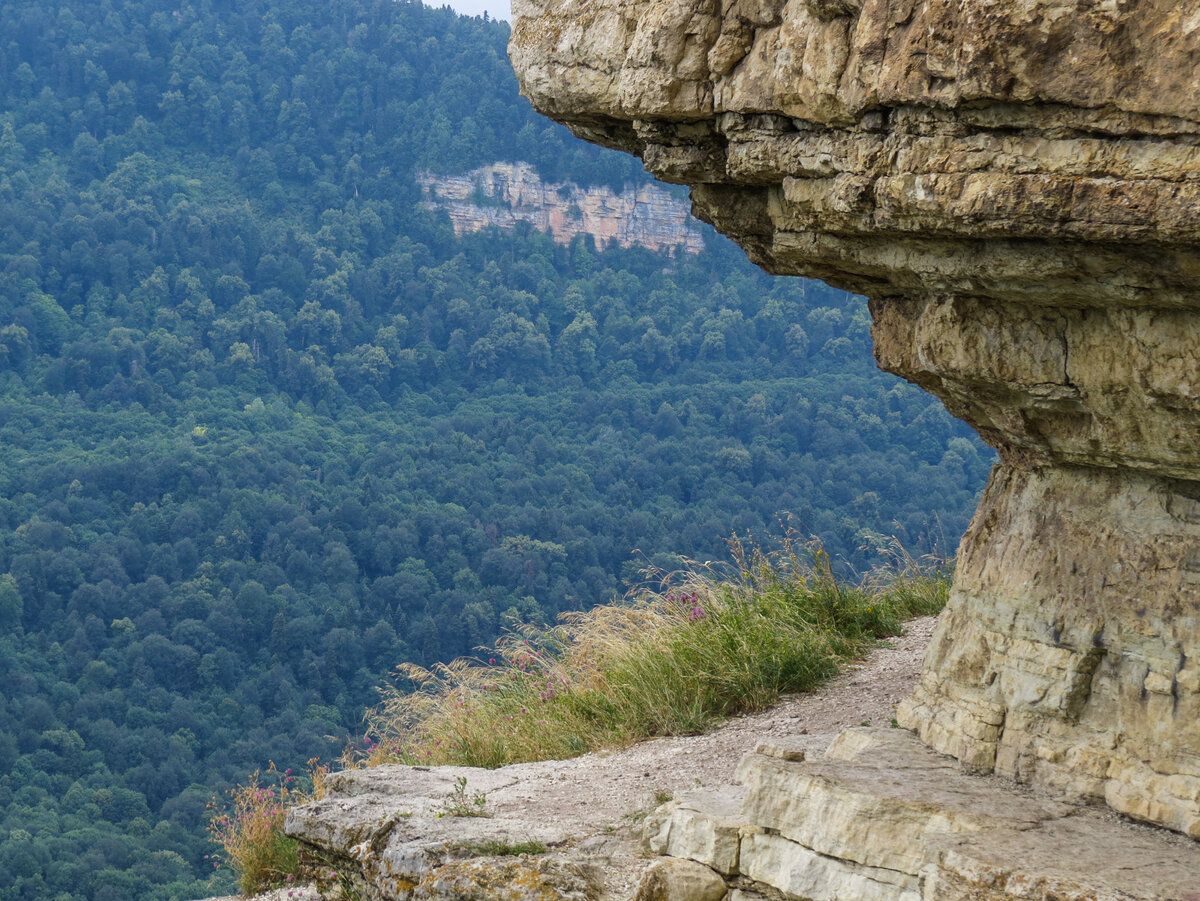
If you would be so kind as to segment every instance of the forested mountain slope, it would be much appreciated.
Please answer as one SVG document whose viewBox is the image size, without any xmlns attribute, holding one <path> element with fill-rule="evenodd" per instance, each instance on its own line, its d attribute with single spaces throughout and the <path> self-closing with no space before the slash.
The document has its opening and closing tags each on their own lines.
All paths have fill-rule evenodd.
<svg viewBox="0 0 1200 901">
<path fill-rule="evenodd" d="M 184 898 L 210 894 L 204 805 L 227 785 L 273 758 L 281 768 L 336 754 L 355 733 L 375 688 L 397 662 L 446 660 L 493 638 L 506 616 L 543 617 L 612 597 L 647 559 L 669 567 L 673 554 L 719 558 L 730 530 L 767 532 L 781 511 L 860 566 L 870 534 L 899 532 L 919 550 L 934 532 L 956 541 L 986 470 L 988 454 L 928 396 L 873 369 L 863 303 L 816 283 L 768 278 L 709 230 L 706 252 L 673 260 L 638 249 L 598 252 L 581 239 L 566 248 L 531 230 L 455 237 L 446 216 L 421 207 L 414 171 L 459 173 L 499 160 L 531 162 L 546 180 L 620 186 L 645 179 L 628 157 L 587 147 L 538 117 L 519 96 L 504 54 L 508 26 L 389 0 L 196 2 L 8 0 L 0 6 L 0 750 L 0 900 Z"/>
</svg>

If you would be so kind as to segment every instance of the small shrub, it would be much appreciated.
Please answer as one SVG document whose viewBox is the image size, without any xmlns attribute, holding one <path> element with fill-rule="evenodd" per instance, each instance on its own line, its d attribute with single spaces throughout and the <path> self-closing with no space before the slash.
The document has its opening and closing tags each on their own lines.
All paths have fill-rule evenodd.
<svg viewBox="0 0 1200 901">
<path fill-rule="evenodd" d="M 212 857 L 216 868 L 224 861 L 238 872 L 238 886 L 243 895 L 250 896 L 294 881 L 300 873 L 297 842 L 283 834 L 283 826 L 287 808 L 324 795 L 323 780 L 328 771 L 314 760 L 309 760 L 308 786 L 305 790 L 290 769 L 280 772 L 272 761 L 266 772 L 255 772 L 248 780 L 229 791 L 232 810 L 214 800 L 209 804 L 210 818 L 208 829 L 211 841 L 222 850 Z"/>
<path fill-rule="evenodd" d="M 447 795 L 445 800 L 437 812 L 437 816 L 470 817 L 487 817 L 486 805 L 487 801 L 486 793 L 482 792 L 468 793 L 468 781 L 466 777 L 457 777 L 454 789 Z"/>
<path fill-rule="evenodd" d="M 837 579 L 825 551 L 786 540 L 771 553 L 734 539 L 732 566 L 696 565 L 661 578 L 656 588 L 635 590 L 623 601 L 564 615 L 556 627 L 522 626 L 502 638 L 483 660 L 462 659 L 430 669 L 404 664 L 398 670 L 413 688 L 385 688 L 381 705 L 367 717 L 376 739 L 367 764 L 391 761 L 494 767 L 521 761 L 570 757 L 601 747 L 619 746 L 653 735 L 696 733 L 723 716 L 766 708 L 783 692 L 810 689 L 884 637 L 899 634 L 904 619 L 940 610 L 948 590 L 949 570 L 897 555 L 897 563 L 853 585 Z"/>
</svg>

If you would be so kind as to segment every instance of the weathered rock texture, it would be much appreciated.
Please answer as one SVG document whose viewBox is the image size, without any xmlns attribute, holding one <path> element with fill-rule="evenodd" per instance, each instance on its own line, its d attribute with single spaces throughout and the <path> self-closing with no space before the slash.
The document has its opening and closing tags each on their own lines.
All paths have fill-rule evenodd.
<svg viewBox="0 0 1200 901">
<path fill-rule="evenodd" d="M 499 901 L 497 881 L 543 890 L 534 901 L 571 901 L 573 892 L 594 892 L 600 901 L 712 901 L 727 890 L 722 875 L 701 865 L 663 858 L 646 874 L 650 861 L 640 850 L 642 819 L 663 797 L 729 781 L 739 758 L 768 738 L 777 744 L 800 740 L 815 753 L 829 743 L 829 733 L 867 720 L 883 722 L 892 715 L 896 702 L 916 684 L 921 654 L 932 632 L 932 617 L 911 622 L 892 647 L 877 648 L 864 660 L 812 693 L 787 697 L 770 710 L 731 719 L 707 734 L 658 738 L 615 751 L 600 751 L 569 760 L 516 764 L 492 771 L 467 768 L 384 766 L 330 776 L 327 797 L 291 811 L 285 829 L 302 843 L 303 854 L 328 901 L 467 901 Z M 739 798 L 714 791 L 706 809 L 737 817 Z M 481 793 L 487 817 L 463 817 L 455 794 L 470 808 Z M 712 830 L 710 822 L 697 817 L 697 841 Z M 545 845 L 545 853 L 534 855 L 533 841 Z M 512 856 L 499 853 L 505 850 L 531 852 Z M 269 896 L 254 901 L 290 901 Z M 468 780 L 460 792 L 457 779 Z"/>
<path fill-rule="evenodd" d="M 308 877 L 316 883 L 323 898 L 368 901 L 596 901 L 598 880 L 586 866 L 558 855 L 544 856 L 548 848 L 563 845 L 574 835 L 558 822 L 539 822 L 536 817 L 512 811 L 511 798 L 505 809 L 494 811 L 497 799 L 521 784 L 512 771 L 443 767 L 382 767 L 340 773 L 330 777 L 326 798 L 289 810 L 284 831 L 300 840 Z M 472 802 L 477 798 L 485 802 L 481 807 Z"/>
<path fill-rule="evenodd" d="M 631 819 L 606 800 L 564 808 L 561 801 L 580 789 L 570 774 L 599 774 L 600 759 L 515 765 L 492 771 L 467 768 L 387 766 L 332 776 L 327 797 L 289 812 L 285 831 L 299 839 L 321 897 L 332 901 L 933 901 L 1200 901 L 1200 844 L 1160 828 L 1133 825 L 1089 807 L 1066 803 L 995 778 L 964 775 L 960 763 L 932 751 L 903 729 L 854 727 L 837 736 L 785 734 L 769 738 L 741 758 L 733 785 L 689 791 L 647 815 L 641 829 L 644 854 L 665 855 L 644 869 L 637 887 L 611 874 L 631 862 L 626 835 Z M 611 755 L 624 769 L 618 781 L 631 785 L 643 779 L 642 748 Z M 484 817 L 462 817 L 457 779 L 467 778 L 466 798 L 485 792 Z"/>
<path fill-rule="evenodd" d="M 928 388 L 1000 450 L 1000 461 L 960 553 L 956 586 L 917 690 L 898 716 L 927 743 L 981 771 L 1014 776 L 1200 838 L 1200 316 L 1200 90 L 1200 11 L 1169 0 L 544 0 L 517 0 L 510 53 L 529 99 L 584 137 L 639 154 L 656 176 L 691 185 L 694 208 L 771 271 L 819 277 L 870 296 L 880 365 Z"/>
<path fill-rule="evenodd" d="M 997 781 L 964 775 L 956 763 L 921 746 L 912 735 L 899 729 L 853 729 L 842 733 L 826 750 L 768 743 L 744 757 L 737 771 L 742 787 L 695 793 L 660 808 L 646 821 L 646 850 L 702 864 L 724 876 L 734 901 L 784 897 L 824 901 L 1157 901 L 1200 901 L 1200 845 L 1160 830 L 1123 823 L 1091 809 L 1016 790 Z M 659 881 L 668 882 L 673 874 L 664 867 Z"/>
<path fill-rule="evenodd" d="M 499 162 L 460 176 L 436 176 L 429 172 L 418 173 L 417 180 L 429 205 L 446 210 L 458 235 L 493 227 L 511 231 L 520 222 L 551 234 L 556 241 L 565 245 L 581 234 L 593 237 L 598 246 L 641 247 L 670 254 L 700 252 L 704 246 L 702 234 L 691 216 L 689 205 L 659 187 L 643 184 L 617 193 L 606 187 L 584 188 L 576 185 L 544 182 L 529 164 Z"/>
</svg>

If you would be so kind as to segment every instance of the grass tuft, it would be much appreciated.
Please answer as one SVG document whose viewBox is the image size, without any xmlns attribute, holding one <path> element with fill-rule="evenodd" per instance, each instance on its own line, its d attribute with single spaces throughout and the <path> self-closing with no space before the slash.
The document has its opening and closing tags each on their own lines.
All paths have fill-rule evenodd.
<svg viewBox="0 0 1200 901">
<path fill-rule="evenodd" d="M 271 762 L 266 772 L 256 771 L 246 782 L 230 790 L 231 809 L 214 799 L 209 803 L 210 817 L 208 828 L 211 840 L 221 851 L 212 856 L 214 867 L 220 867 L 223 861 L 238 872 L 238 887 L 243 896 L 251 896 L 270 889 L 295 882 L 300 874 L 298 843 L 282 833 L 287 809 L 322 796 L 326 770 L 314 759 L 309 761 L 310 772 L 307 780 L 300 780 L 289 770 L 280 773 Z M 301 786 L 302 781 L 307 782 L 307 789 Z"/>
<path fill-rule="evenodd" d="M 398 670 L 408 686 L 385 688 L 381 703 L 367 718 L 376 743 L 365 763 L 401 762 L 495 767 L 522 761 L 565 758 L 603 747 L 621 746 L 649 736 L 697 733 L 724 716 L 767 708 L 784 692 L 809 690 L 884 637 L 899 634 L 904 619 L 940 611 L 948 594 L 949 568 L 896 553 L 894 564 L 852 584 L 836 579 L 828 556 L 819 546 L 784 541 L 771 552 L 733 538 L 731 566 L 694 565 L 660 579 L 654 589 L 636 589 L 622 601 L 562 616 L 557 627 L 523 626 L 503 637 L 484 659 L 461 659 L 429 669 L 405 663 Z"/>
<path fill-rule="evenodd" d="M 486 809 L 487 800 L 485 792 L 468 793 L 468 781 L 466 777 L 458 777 L 455 787 L 446 797 L 437 814 L 438 817 L 446 816 L 457 817 L 486 817 L 490 816 Z"/>
</svg>

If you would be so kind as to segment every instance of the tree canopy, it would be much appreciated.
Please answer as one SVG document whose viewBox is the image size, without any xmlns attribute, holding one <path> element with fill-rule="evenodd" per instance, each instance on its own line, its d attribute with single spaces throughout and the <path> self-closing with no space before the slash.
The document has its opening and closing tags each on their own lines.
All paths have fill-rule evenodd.
<svg viewBox="0 0 1200 901">
<path fill-rule="evenodd" d="M 446 216 L 421 207 L 414 171 L 462 172 L 495 160 L 528 160 L 549 180 L 615 186 L 646 179 L 630 158 L 586 145 L 536 115 L 519 96 L 505 56 L 508 26 L 393 0 L 8 1 L 0 11 L 0 649 L 0 901 L 194 898 L 228 887 L 206 861 L 205 804 L 268 759 L 287 767 L 336 754 L 361 731 L 362 711 L 396 663 L 442 661 L 493 640 L 508 618 L 542 618 L 610 599 L 648 562 L 669 569 L 677 555 L 717 559 L 730 532 L 768 532 L 782 512 L 847 562 L 867 567 L 877 535 L 898 534 L 916 550 L 952 545 L 964 527 L 990 456 L 935 400 L 872 367 L 865 303 L 814 281 L 768 278 L 710 229 L 704 254 L 674 260 L 639 249 L 599 251 L 583 238 L 566 247 L 530 230 L 455 237 Z"/>
</svg>

